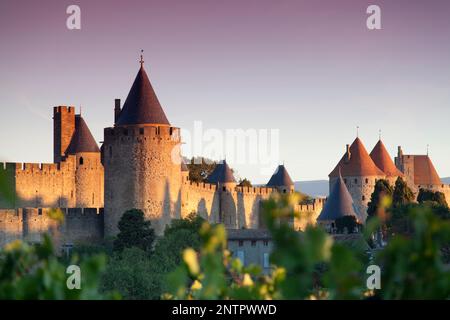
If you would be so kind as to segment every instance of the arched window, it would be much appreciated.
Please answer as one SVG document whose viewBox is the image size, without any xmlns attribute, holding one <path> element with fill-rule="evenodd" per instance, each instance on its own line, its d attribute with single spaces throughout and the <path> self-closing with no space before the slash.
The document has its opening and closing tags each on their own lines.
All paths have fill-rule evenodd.
<svg viewBox="0 0 450 320">
<path fill-rule="evenodd" d="M 80 157 L 79 160 L 79 165 L 83 165 L 84 164 L 84 160 L 83 157 Z"/>
</svg>

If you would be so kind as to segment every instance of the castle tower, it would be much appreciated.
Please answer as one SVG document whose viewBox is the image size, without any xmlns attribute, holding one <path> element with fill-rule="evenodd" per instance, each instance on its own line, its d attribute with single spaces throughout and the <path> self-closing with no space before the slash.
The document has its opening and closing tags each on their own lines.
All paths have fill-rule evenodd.
<svg viewBox="0 0 450 320">
<path fill-rule="evenodd" d="M 53 117 L 54 129 L 54 163 L 58 163 L 62 161 L 66 154 L 67 149 L 70 143 L 75 130 L 75 108 L 71 106 L 72 107 L 62 106 L 54 107 Z"/>
<path fill-rule="evenodd" d="M 236 181 L 232 171 L 226 162 L 226 159 L 222 162 L 217 164 L 215 168 L 211 174 L 207 177 L 207 182 L 212 184 L 216 184 L 220 195 L 220 199 L 219 220 L 222 224 L 223 222 L 227 228 L 237 228 L 239 223 L 238 218 L 238 212 L 235 188 L 236 190 Z"/>
<path fill-rule="evenodd" d="M 345 184 L 340 173 L 337 179 L 332 186 L 330 193 L 325 205 L 317 219 L 318 224 L 323 225 L 331 232 L 336 226 L 336 220 L 345 216 L 354 216 L 360 223 L 364 223 L 366 219 L 366 215 L 361 215 L 357 208 L 354 204 L 352 197 Z"/>
<path fill-rule="evenodd" d="M 267 187 L 271 187 L 275 188 L 281 193 L 290 193 L 294 192 L 294 184 L 286 169 L 284 165 L 279 165 L 275 172 L 270 179 L 267 184 Z"/>
<path fill-rule="evenodd" d="M 171 219 L 180 217 L 181 199 L 181 161 L 179 128 L 172 127 L 167 119 L 165 114 L 151 85 L 143 64 L 141 55 L 141 66 L 123 106 L 119 114 L 117 99 L 115 107 L 116 120 L 114 128 L 105 128 L 104 134 L 105 200 L 105 232 L 107 236 L 115 235 L 118 231 L 117 226 L 122 214 L 127 210 L 135 208 L 143 211 L 146 218 L 150 220 L 157 233 L 161 234 L 166 224 L 170 223 Z"/>
<path fill-rule="evenodd" d="M 450 199 L 450 188 L 443 184 L 428 154 L 424 155 L 404 155 L 401 147 L 399 145 L 398 150 L 398 154 L 395 159 L 395 163 L 398 169 L 404 174 L 405 180 L 409 186 L 417 196 L 418 193 L 421 188 L 445 193 L 447 199 Z"/>
<path fill-rule="evenodd" d="M 355 206 L 362 215 L 366 215 L 368 203 L 373 192 L 377 180 L 385 178 L 385 173 L 377 167 L 368 153 L 360 139 L 357 137 L 354 141 L 351 146 L 347 145 L 345 154 L 334 169 L 329 175 L 330 181 L 330 193 L 334 184 L 339 178 L 339 170 L 341 171 L 344 182 L 353 199 Z"/>
<path fill-rule="evenodd" d="M 75 115 L 75 130 L 67 150 L 65 157 L 74 156 L 76 165 L 75 178 L 76 202 L 76 207 L 83 208 L 99 208 L 103 207 L 104 179 L 104 171 L 101 162 L 101 157 L 100 150 L 87 125 L 81 115 Z"/>
<path fill-rule="evenodd" d="M 371 152 L 370 155 L 371 158 L 377 167 L 383 171 L 386 177 L 386 179 L 390 185 L 394 185 L 398 177 L 403 177 L 403 173 L 399 170 L 397 168 L 388 153 L 381 139 L 380 139 Z"/>
</svg>

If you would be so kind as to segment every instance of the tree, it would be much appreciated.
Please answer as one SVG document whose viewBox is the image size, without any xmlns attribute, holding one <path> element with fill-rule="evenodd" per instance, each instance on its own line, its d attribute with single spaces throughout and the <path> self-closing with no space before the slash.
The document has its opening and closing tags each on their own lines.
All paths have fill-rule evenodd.
<svg viewBox="0 0 450 320">
<path fill-rule="evenodd" d="M 400 177 L 398 177 L 395 183 L 395 186 L 393 194 L 393 206 L 399 206 L 406 205 L 414 201 L 414 194 L 411 190 L 407 185 L 405 181 Z"/>
<path fill-rule="evenodd" d="M 189 180 L 195 182 L 205 182 L 207 178 L 212 172 L 215 168 L 217 164 L 212 160 L 204 158 L 194 158 L 194 156 L 188 164 L 187 162 L 187 164 L 189 171 Z"/>
<path fill-rule="evenodd" d="M 29 300 L 84 300 L 120 298 L 117 294 L 107 293 L 101 294 L 98 289 L 99 280 L 106 263 L 106 258 L 103 254 L 91 256 L 80 261 L 75 255 L 69 263 L 64 263 L 56 256 L 50 235 L 44 234 L 42 243 L 29 245 L 19 240 L 13 241 L 0 249 L 0 299 Z M 69 289 L 68 283 L 76 284 L 77 270 L 67 272 L 68 265 L 77 265 L 81 271 L 79 282 L 81 290 Z"/>
<path fill-rule="evenodd" d="M 242 179 L 240 179 L 239 182 L 238 186 L 245 187 L 252 187 L 252 185 L 250 181 L 246 178 Z"/>
<path fill-rule="evenodd" d="M 344 233 L 346 229 L 346 231 L 351 234 L 357 232 L 357 231 L 359 224 L 358 224 L 355 216 L 344 216 L 339 218 L 335 221 L 338 234 L 339 233 Z"/>
<path fill-rule="evenodd" d="M 375 186 L 374 191 L 371 196 L 370 202 L 368 204 L 367 214 L 370 217 L 376 216 L 379 210 L 380 205 L 382 205 L 382 201 L 387 197 L 392 198 L 394 192 L 392 187 L 387 180 L 383 179 L 381 179 L 376 182 Z"/>
<path fill-rule="evenodd" d="M 151 227 L 151 222 L 145 219 L 142 211 L 137 209 L 132 209 L 125 212 L 118 223 L 119 233 L 116 240 L 114 242 L 114 251 L 121 251 L 125 248 L 137 247 L 145 251 L 150 251 L 152 247 L 155 237 L 154 231 Z"/>
<path fill-rule="evenodd" d="M 171 224 L 167 226 L 162 237 L 157 240 L 152 252 L 145 251 L 136 247 L 130 248 L 126 248 L 120 252 L 116 252 L 111 258 L 104 276 L 102 278 L 102 289 L 106 291 L 115 289 L 126 299 L 159 299 L 166 288 L 165 278 L 168 273 L 173 271 L 182 262 L 181 255 L 184 249 L 190 247 L 198 249 L 200 245 L 200 239 L 199 230 L 205 220 L 193 213 L 186 218 L 172 220 Z"/>
<path fill-rule="evenodd" d="M 445 196 L 442 192 L 438 192 L 438 191 L 435 192 L 431 190 L 421 188 L 418 195 L 417 200 L 419 203 L 432 202 L 439 206 L 448 207 L 448 205 Z"/>
<path fill-rule="evenodd" d="M 125 300 L 137 300 L 152 299 L 155 288 L 155 279 L 159 276 L 151 272 L 153 263 L 148 252 L 136 247 L 125 248 L 121 251 L 114 254 L 109 261 L 106 269 L 101 278 L 101 290 L 105 292 L 113 290 L 117 290 Z"/>
</svg>

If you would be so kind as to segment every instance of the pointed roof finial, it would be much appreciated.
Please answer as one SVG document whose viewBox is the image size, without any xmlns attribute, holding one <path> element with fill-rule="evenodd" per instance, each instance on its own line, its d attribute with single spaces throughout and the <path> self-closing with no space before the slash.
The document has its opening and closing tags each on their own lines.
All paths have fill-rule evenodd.
<svg viewBox="0 0 450 320">
<path fill-rule="evenodd" d="M 356 129 L 356 135 L 358 139 L 359 137 L 359 126 L 357 126 Z"/>
<path fill-rule="evenodd" d="M 382 133 L 381 129 L 379 129 L 379 140 L 381 140 L 381 133 Z"/>
<path fill-rule="evenodd" d="M 82 114 L 82 105 L 80 105 L 80 117 Z"/>
<path fill-rule="evenodd" d="M 427 156 L 429 156 L 429 144 L 427 144 Z"/>
<path fill-rule="evenodd" d="M 142 48 L 141 50 L 140 61 L 139 61 L 141 65 L 142 68 L 144 63 L 143 56 L 144 51 Z"/>
</svg>

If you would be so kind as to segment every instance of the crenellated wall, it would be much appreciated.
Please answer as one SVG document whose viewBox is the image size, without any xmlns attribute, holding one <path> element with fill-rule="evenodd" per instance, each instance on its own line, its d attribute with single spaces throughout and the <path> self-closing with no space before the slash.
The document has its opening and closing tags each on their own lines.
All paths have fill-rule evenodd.
<svg viewBox="0 0 450 320">
<path fill-rule="evenodd" d="M 104 219 L 103 209 L 93 208 L 79 208 L 59 209 L 63 212 L 64 218 L 64 222 L 60 225 L 48 215 L 50 208 L 20 208 L 16 209 L 0 209 L 0 246 L 18 239 L 31 243 L 40 242 L 44 233 L 50 233 L 58 248 L 65 244 L 92 243 L 98 242 L 103 239 Z"/>
<path fill-rule="evenodd" d="M 8 185 L 13 195 L 12 199 L 5 199 L 0 197 L 0 208 L 8 208 L 33 207 L 37 208 L 42 207 L 76 207 L 75 182 L 75 158 L 71 156 L 64 161 L 57 164 L 21 163 L 0 163 L 0 168 L 6 177 Z"/>
</svg>

